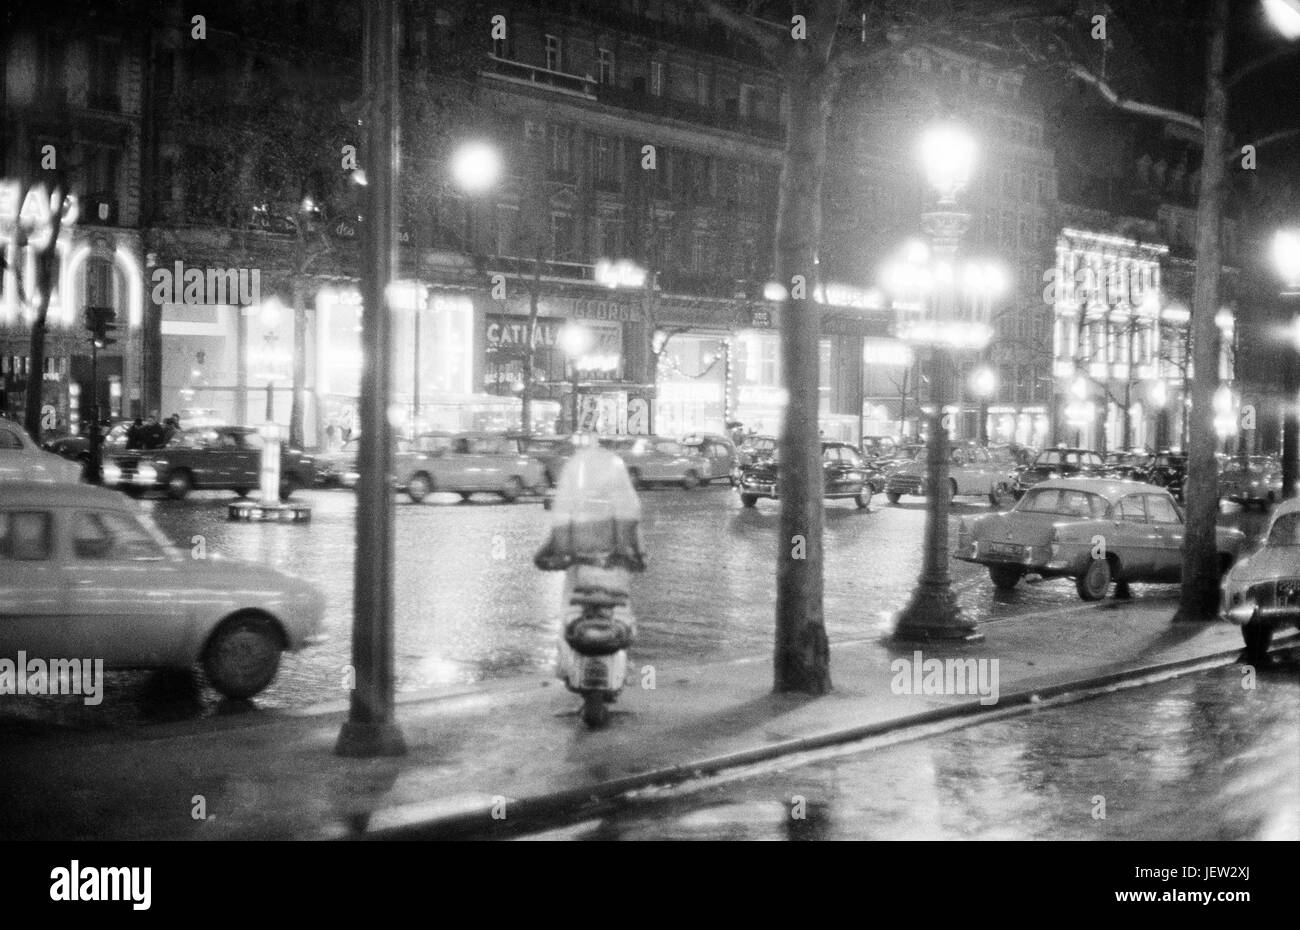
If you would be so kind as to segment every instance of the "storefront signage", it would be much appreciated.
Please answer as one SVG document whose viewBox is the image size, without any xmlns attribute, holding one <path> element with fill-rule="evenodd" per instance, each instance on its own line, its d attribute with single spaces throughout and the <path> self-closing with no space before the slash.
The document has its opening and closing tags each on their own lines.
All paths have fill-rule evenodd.
<svg viewBox="0 0 1300 930">
<path fill-rule="evenodd" d="M 758 307 L 751 310 L 750 319 L 750 326 L 753 328 L 771 328 L 773 324 L 771 311 L 767 308 Z"/>
<path fill-rule="evenodd" d="M 558 297 L 546 296 L 540 300 L 540 311 L 550 318 L 563 318 L 622 323 L 639 321 L 642 317 L 639 305 L 615 300 L 588 298 Z M 529 300 L 521 297 L 506 302 L 503 309 L 512 316 L 527 315 L 529 311 Z"/>
</svg>

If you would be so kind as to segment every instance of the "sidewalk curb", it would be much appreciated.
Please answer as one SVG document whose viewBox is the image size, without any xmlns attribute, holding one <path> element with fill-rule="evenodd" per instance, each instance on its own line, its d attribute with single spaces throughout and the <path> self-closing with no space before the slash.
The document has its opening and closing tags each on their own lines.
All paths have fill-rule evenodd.
<svg viewBox="0 0 1300 930">
<path fill-rule="evenodd" d="M 993 708 L 974 699 L 881 722 L 833 730 L 656 769 L 579 788 L 508 800 L 511 833 L 532 822 L 544 827 L 546 818 L 561 814 L 570 819 L 575 809 L 611 803 L 632 791 L 670 786 L 739 766 L 767 761 L 789 755 L 885 735 L 903 730 L 1028 705 L 1080 691 L 1100 689 L 1162 673 L 1182 673 L 1230 665 L 1241 656 L 1240 648 L 1170 662 L 1158 663 L 1081 679 L 1076 679 L 1005 694 Z M 480 834 L 503 821 L 492 819 L 492 805 L 488 803 L 443 816 L 420 817 L 412 812 L 409 823 L 399 823 L 359 834 L 331 830 L 318 838 L 339 840 L 378 841 L 453 839 L 473 833 Z M 401 807 L 375 810 L 372 816 L 401 821 Z M 1274 641 L 1287 646 L 1300 637 L 1295 635 Z"/>
</svg>

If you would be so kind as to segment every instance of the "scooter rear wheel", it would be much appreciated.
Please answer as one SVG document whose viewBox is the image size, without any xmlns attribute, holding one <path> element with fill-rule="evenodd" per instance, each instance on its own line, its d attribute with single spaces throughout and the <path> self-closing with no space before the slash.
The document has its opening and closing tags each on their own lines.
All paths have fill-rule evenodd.
<svg viewBox="0 0 1300 930">
<path fill-rule="evenodd" d="M 603 727 L 607 724 L 609 717 L 609 711 L 603 691 L 588 691 L 583 694 L 584 701 L 581 716 L 584 723 L 591 729 L 598 729 Z"/>
</svg>

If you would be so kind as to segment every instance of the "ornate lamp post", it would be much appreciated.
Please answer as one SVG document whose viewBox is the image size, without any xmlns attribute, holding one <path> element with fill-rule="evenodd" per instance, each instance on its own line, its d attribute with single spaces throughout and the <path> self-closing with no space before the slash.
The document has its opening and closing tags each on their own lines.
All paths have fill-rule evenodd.
<svg viewBox="0 0 1300 930">
<path fill-rule="evenodd" d="M 923 569 L 909 604 L 901 611 L 893 636 L 896 641 L 981 640 L 975 622 L 962 613 L 950 585 L 948 520 L 950 507 L 949 448 L 950 423 L 945 409 L 950 400 L 953 377 L 952 349 L 980 347 L 988 340 L 987 326 L 975 321 L 962 326 L 953 320 L 955 288 L 953 262 L 960 242 L 970 223 L 970 215 L 958 209 L 955 195 L 968 184 L 975 155 L 975 143 L 969 135 L 956 127 L 945 125 L 929 129 L 922 138 L 921 154 L 928 179 L 940 197 L 936 209 L 922 215 L 923 228 L 929 237 L 935 262 L 934 289 L 929 312 L 917 320 L 899 320 L 900 338 L 931 347 L 931 418 L 927 448 L 927 515 Z"/>
<path fill-rule="evenodd" d="M 1300 390 L 1300 365 L 1296 357 L 1300 354 L 1300 315 L 1293 314 L 1291 325 L 1292 343 L 1289 347 L 1283 378 L 1285 391 L 1282 454 L 1282 495 L 1284 499 L 1295 496 L 1300 465 L 1300 412 L 1297 406 L 1297 395 Z M 1293 301 L 1300 296 L 1300 230 L 1280 230 L 1275 234 L 1272 249 L 1275 266 L 1284 287 L 1280 294 L 1284 301 Z"/>
<path fill-rule="evenodd" d="M 591 330 L 584 326 L 572 322 L 563 325 L 557 337 L 568 361 L 571 384 L 571 432 L 577 432 L 579 423 L 578 396 L 578 369 L 579 359 L 588 352 L 593 341 Z"/>
</svg>

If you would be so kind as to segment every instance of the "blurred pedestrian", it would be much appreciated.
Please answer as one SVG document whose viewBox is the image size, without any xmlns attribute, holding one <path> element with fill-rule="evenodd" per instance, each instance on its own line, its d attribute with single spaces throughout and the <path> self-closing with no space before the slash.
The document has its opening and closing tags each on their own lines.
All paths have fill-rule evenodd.
<svg viewBox="0 0 1300 930">
<path fill-rule="evenodd" d="M 142 448 L 144 433 L 144 428 L 142 418 L 136 417 L 130 427 L 128 427 L 126 435 L 126 450 L 138 450 Z"/>
</svg>

